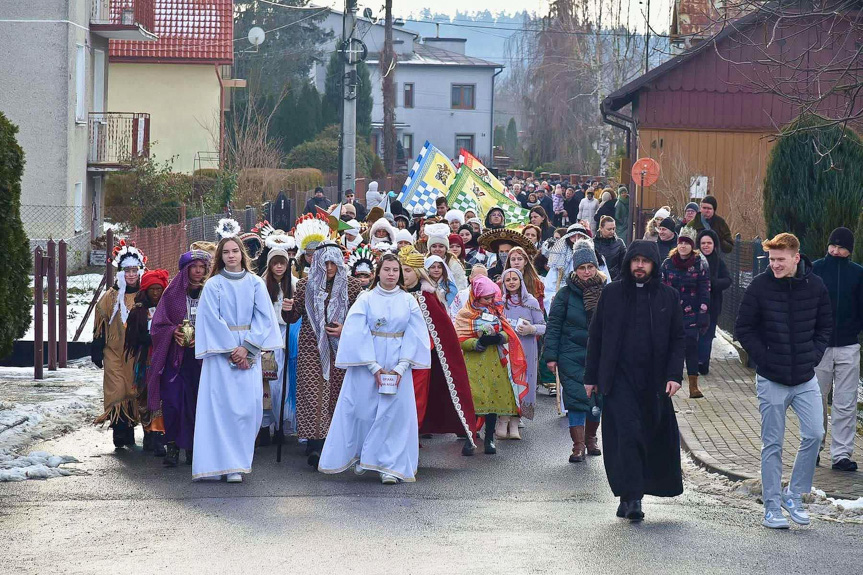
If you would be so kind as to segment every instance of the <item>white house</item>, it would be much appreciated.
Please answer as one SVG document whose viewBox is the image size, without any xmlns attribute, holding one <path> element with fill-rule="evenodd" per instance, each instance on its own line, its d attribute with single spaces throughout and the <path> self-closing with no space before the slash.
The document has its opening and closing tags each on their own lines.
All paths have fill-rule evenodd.
<svg viewBox="0 0 863 575">
<path fill-rule="evenodd" d="M 454 158 L 458 157 L 458 150 L 463 147 L 490 164 L 492 156 L 495 78 L 503 68 L 501 64 L 465 55 L 466 40 L 462 38 L 422 38 L 416 33 L 395 26 L 393 34 L 397 64 L 395 72 L 396 94 L 396 130 L 409 165 L 426 140 Z M 366 61 L 370 69 L 374 104 L 372 114 L 372 146 L 378 154 L 382 154 L 383 99 L 379 57 L 384 47 L 384 23 L 358 18 L 356 35 L 368 46 L 369 55 Z M 337 39 L 341 37 L 342 13 L 332 10 L 321 25 L 333 32 Z M 316 88 L 323 94 L 326 78 L 326 59 L 312 70 Z M 327 47 L 324 51 L 328 53 L 333 48 Z"/>
</svg>

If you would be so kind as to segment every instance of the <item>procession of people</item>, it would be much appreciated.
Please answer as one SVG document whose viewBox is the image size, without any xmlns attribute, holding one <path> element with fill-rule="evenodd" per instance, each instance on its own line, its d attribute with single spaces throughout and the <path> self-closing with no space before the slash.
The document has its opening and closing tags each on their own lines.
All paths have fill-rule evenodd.
<svg viewBox="0 0 863 575">
<path fill-rule="evenodd" d="M 680 221 L 664 206 L 647 222 L 644 238 L 629 241 L 628 194 L 597 182 L 552 193 L 546 182 L 507 182 L 514 198 L 525 207 L 525 221 L 513 221 L 502 208 L 451 209 L 443 198 L 427 209 L 396 210 L 385 195 L 367 210 L 348 193 L 344 204 L 331 207 L 318 189 L 292 230 L 275 229 L 265 221 L 245 232 L 228 216 L 217 225 L 218 243 L 198 242 L 179 258 L 176 276 L 148 268 L 145 254 L 123 241 L 110 256 L 118 278 L 96 306 L 92 361 L 104 369 L 104 411 L 95 422 L 112 426 L 115 449 L 135 446 L 135 426 L 144 428 L 144 451 L 161 458 L 166 467 L 178 467 L 182 449 L 193 480 L 239 482 L 251 472 L 256 449 L 295 435 L 309 467 L 325 474 L 374 472 L 385 485 L 418 480 L 422 437 L 452 434 L 462 456 L 506 454 L 505 442 L 521 440 L 534 424 L 539 390 L 553 397 L 557 414 L 567 419 L 572 448 L 567 462 L 578 464 L 601 454 L 613 494 L 620 499 L 616 516 L 635 522 L 644 520 L 643 496 L 675 497 L 683 492 L 679 432 L 671 399 L 682 386 L 685 366 L 691 400 L 705 398 L 698 376 L 707 375 L 724 291 L 732 284 L 722 256 L 733 248 L 733 239 L 712 195 L 687 206 Z M 854 382 L 859 381 L 859 336 L 863 328 L 863 269 L 848 260 L 855 241 L 849 229 L 834 231 L 827 256 L 813 265 L 800 255 L 795 236 L 783 234 L 764 244 L 771 266 L 747 288 L 736 329 L 741 343 L 758 365 L 758 392 L 764 418 L 765 527 L 787 527 L 780 507 L 797 523 L 809 523 L 799 497 L 809 490 L 827 419 L 825 396 L 833 389 L 835 434 L 829 448 L 834 469 L 852 471 Z M 780 491 L 782 429 L 788 404 L 801 416 L 802 444 L 789 488 Z"/>
</svg>

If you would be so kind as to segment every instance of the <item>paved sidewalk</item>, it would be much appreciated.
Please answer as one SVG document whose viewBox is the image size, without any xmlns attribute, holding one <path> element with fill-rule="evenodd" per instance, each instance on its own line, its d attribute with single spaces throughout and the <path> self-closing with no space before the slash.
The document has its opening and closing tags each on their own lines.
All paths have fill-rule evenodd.
<svg viewBox="0 0 863 575">
<path fill-rule="evenodd" d="M 683 446 L 698 461 L 709 469 L 736 479 L 760 478 L 760 416 L 755 389 L 755 371 L 742 366 L 738 359 L 712 358 L 710 375 L 699 377 L 699 386 L 706 398 L 695 400 L 688 399 L 687 383 L 674 399 Z M 856 472 L 837 472 L 830 468 L 829 446 L 822 453 L 821 466 L 816 469 L 814 487 L 825 491 L 829 496 L 844 499 L 856 499 L 863 496 L 863 470 Z M 798 421 L 790 408 L 788 413 L 783 454 L 784 478 L 788 480 L 800 440 Z M 856 438 L 855 459 L 863 458 L 863 438 L 858 434 Z M 831 440 L 828 427 L 827 447 Z"/>
</svg>

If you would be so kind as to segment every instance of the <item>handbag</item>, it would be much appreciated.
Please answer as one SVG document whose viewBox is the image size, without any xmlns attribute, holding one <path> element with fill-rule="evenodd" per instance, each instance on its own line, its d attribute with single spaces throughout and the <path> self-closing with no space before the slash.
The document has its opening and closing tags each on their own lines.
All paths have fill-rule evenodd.
<svg viewBox="0 0 863 575">
<path fill-rule="evenodd" d="M 274 351 L 265 351 L 261 353 L 261 360 L 262 376 L 265 381 L 274 380 L 278 378 L 278 368 Z"/>
</svg>

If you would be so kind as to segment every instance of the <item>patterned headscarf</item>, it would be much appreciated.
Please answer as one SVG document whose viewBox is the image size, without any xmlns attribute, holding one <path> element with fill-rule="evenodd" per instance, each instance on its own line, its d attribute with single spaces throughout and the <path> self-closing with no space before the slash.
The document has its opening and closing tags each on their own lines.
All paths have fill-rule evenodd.
<svg viewBox="0 0 863 575">
<path fill-rule="evenodd" d="M 324 380 L 329 382 L 331 367 L 330 348 L 335 355 L 338 349 L 338 338 L 329 337 L 325 330 L 325 324 L 329 322 L 343 323 L 348 310 L 347 272 L 342 251 L 337 245 L 327 242 L 320 245 L 314 252 L 305 290 L 305 304 L 311 327 L 316 337 L 323 373 Z M 329 298 L 329 306 L 324 306 L 328 295 L 326 265 L 327 261 L 336 264 L 337 270 L 333 282 Z"/>
<path fill-rule="evenodd" d="M 527 290 L 522 272 L 514 268 L 507 268 L 500 276 L 504 295 L 503 297 L 504 307 L 509 307 L 510 301 L 515 305 L 524 305 L 530 294 Z M 508 273 L 515 273 L 518 277 L 520 281 L 520 290 L 517 296 L 511 297 L 507 291 L 504 282 L 504 281 Z"/>
<path fill-rule="evenodd" d="M 160 380 L 165 366 L 170 364 L 175 370 L 179 368 L 184 356 L 184 349 L 174 343 L 173 336 L 174 331 L 187 317 L 187 295 L 190 284 L 188 269 L 191 264 L 197 261 L 203 261 L 208 269 L 212 258 L 207 251 L 195 249 L 182 254 L 179 260 L 179 271 L 165 290 L 153 316 L 151 324 L 152 350 L 150 365 L 147 372 L 148 407 L 152 413 L 161 409 Z"/>
</svg>

